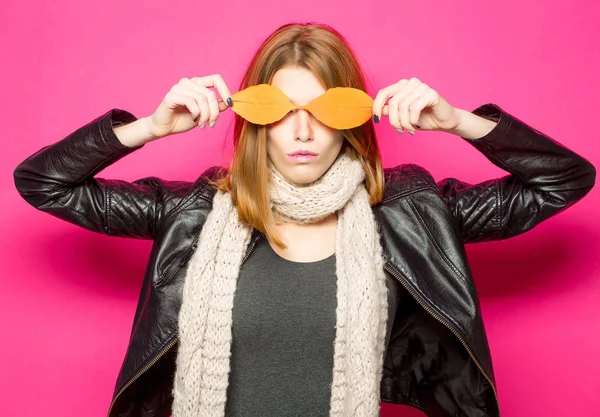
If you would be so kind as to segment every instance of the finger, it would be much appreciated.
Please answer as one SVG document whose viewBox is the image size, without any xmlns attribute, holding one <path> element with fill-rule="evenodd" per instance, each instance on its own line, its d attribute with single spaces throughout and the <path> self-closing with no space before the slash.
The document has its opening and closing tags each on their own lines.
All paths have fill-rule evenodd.
<svg viewBox="0 0 600 417">
<path fill-rule="evenodd" d="M 191 79 L 191 81 L 203 87 L 215 87 L 221 97 L 229 106 L 232 106 L 231 95 L 230 91 L 225 82 L 223 78 L 220 74 L 215 74 L 210 76 L 202 77 L 195 77 Z M 221 106 L 218 107 L 221 109 Z M 223 110 L 227 108 L 225 107 Z"/>
<path fill-rule="evenodd" d="M 204 128 L 207 122 L 210 115 L 210 111 L 207 99 L 204 95 L 195 93 L 189 93 L 189 97 L 191 97 L 198 105 L 200 109 L 200 114 L 193 119 L 200 128 Z"/>
<path fill-rule="evenodd" d="M 207 88 L 202 87 L 205 96 L 207 100 L 207 103 L 209 108 L 209 112 L 207 122 L 208 120 L 208 126 L 213 128 L 219 115 L 219 107 L 216 94 L 214 91 Z"/>
<path fill-rule="evenodd" d="M 397 92 L 389 101 L 390 124 L 399 132 L 402 133 L 408 127 L 404 125 L 403 119 L 408 115 L 403 114 L 403 110 L 400 105 L 400 104 L 405 96 L 413 92 L 418 85 L 418 80 L 414 79 L 410 79 L 406 84 L 403 89 Z"/>
<path fill-rule="evenodd" d="M 192 98 L 197 104 L 200 109 L 200 114 L 194 117 L 193 119 L 197 124 L 200 128 L 204 128 L 208 119 L 210 115 L 210 111 L 207 98 L 205 94 L 198 92 L 194 89 L 190 87 L 190 81 L 188 80 L 174 86 L 173 89 L 175 91 L 179 94 L 183 96 Z M 210 92 L 213 94 L 215 92 Z"/>
<path fill-rule="evenodd" d="M 381 113 L 381 115 L 390 117 L 389 116 L 389 105 L 387 104 L 383 106 Z"/>
<path fill-rule="evenodd" d="M 216 119 L 211 119 L 212 115 L 208 117 L 207 122 L 211 128 L 215 126 L 214 125 L 210 126 L 211 121 L 215 121 L 215 123 L 217 118 L 218 120 L 218 115 L 223 111 L 229 107 L 223 100 L 219 98 L 220 99 L 216 99 L 217 106 L 214 110 L 209 106 L 209 110 L 206 111 L 211 115 L 215 114 L 217 115 Z M 194 121 L 197 122 L 196 118 Z"/>
<path fill-rule="evenodd" d="M 373 114 L 379 117 L 379 116 L 383 114 L 383 108 L 387 100 L 392 96 L 398 91 L 402 89 L 404 85 L 409 81 L 407 80 L 400 80 L 399 82 L 388 86 L 378 91 L 373 103 L 372 110 Z M 386 115 L 390 116 L 389 115 L 386 111 Z"/>
<path fill-rule="evenodd" d="M 219 110 L 220 113 L 230 107 L 229 106 L 223 99 L 219 98 L 220 99 L 217 99 Z"/>
<path fill-rule="evenodd" d="M 389 110 L 389 117 L 388 115 L 390 125 L 396 129 L 399 133 L 403 133 L 403 129 L 400 120 L 397 103 L 393 103 L 391 99 L 388 106 Z"/>
<path fill-rule="evenodd" d="M 214 91 L 202 86 L 199 84 L 190 80 L 190 82 L 186 84 L 186 87 L 203 95 L 206 95 L 209 99 L 210 116 L 208 122 L 209 126 L 219 118 L 219 114 L 229 108 L 227 104 L 223 99 L 216 97 Z M 214 96 L 215 97 L 214 101 L 210 98 Z M 213 127 L 214 123 L 213 124 L 211 127 Z"/>
<path fill-rule="evenodd" d="M 409 106 L 409 120 L 412 125 L 418 128 L 421 126 L 417 126 L 423 109 L 430 104 L 430 99 L 429 94 L 424 94 L 415 101 Z"/>
<path fill-rule="evenodd" d="M 165 97 L 166 101 L 173 103 L 180 106 L 185 106 L 191 114 L 193 118 L 199 117 L 201 113 L 201 109 L 198 104 L 192 97 L 183 95 L 178 93 L 174 91 L 169 91 Z"/>
<path fill-rule="evenodd" d="M 412 87 L 412 92 L 409 93 L 403 96 L 399 94 L 399 108 L 400 118 L 402 126 L 412 134 L 414 134 L 416 129 L 414 125 L 410 121 L 410 115 L 411 107 L 412 103 L 419 99 L 423 95 L 427 92 L 428 86 L 417 79 L 410 80 L 415 82 Z"/>
<path fill-rule="evenodd" d="M 199 93 L 195 98 L 199 105 L 201 109 L 201 113 L 198 121 L 197 121 L 199 128 L 204 128 L 210 116 L 210 110 L 207 97 Z"/>
<path fill-rule="evenodd" d="M 222 98 L 226 101 L 229 106 L 232 106 L 233 104 L 231 97 L 231 93 L 225 82 L 223 78 L 220 74 L 215 74 L 214 76 L 213 74 L 215 88 L 216 88 Z"/>
<path fill-rule="evenodd" d="M 411 124 L 410 119 L 410 107 L 414 101 L 418 100 L 426 91 L 427 86 L 423 84 L 420 84 L 413 88 L 413 92 L 400 99 L 398 105 L 400 118 L 400 122 L 403 128 L 407 130 L 412 134 L 416 131 L 415 127 Z"/>
<path fill-rule="evenodd" d="M 208 101 L 209 108 L 210 114 L 208 120 L 208 127 L 214 127 L 216 122 L 219 117 L 220 113 L 229 107 L 223 99 L 217 97 L 213 90 L 208 89 L 203 87 L 199 87 L 205 91 L 203 91 Z"/>
<path fill-rule="evenodd" d="M 405 83 L 404 87 L 396 92 L 390 100 L 389 105 L 397 105 L 402 102 L 403 99 L 414 92 L 419 86 L 421 82 L 417 78 L 412 78 Z"/>
<path fill-rule="evenodd" d="M 409 122 L 409 116 L 408 107 L 403 103 L 399 103 L 398 108 L 399 117 L 402 128 L 408 131 L 410 132 L 408 133 L 414 134 L 414 128 Z"/>
<path fill-rule="evenodd" d="M 206 98 L 208 105 L 208 116 L 207 120 L 208 126 L 212 128 L 215 124 L 221 110 L 219 105 L 215 91 L 201 85 L 191 80 L 182 83 L 184 88 L 188 94 L 193 95 L 197 100 L 199 95 L 203 96 Z"/>
</svg>

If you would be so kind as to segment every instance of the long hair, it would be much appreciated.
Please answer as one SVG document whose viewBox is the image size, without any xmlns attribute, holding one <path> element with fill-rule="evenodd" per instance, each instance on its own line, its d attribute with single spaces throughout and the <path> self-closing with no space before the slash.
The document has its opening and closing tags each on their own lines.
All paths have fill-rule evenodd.
<svg viewBox="0 0 600 417">
<path fill-rule="evenodd" d="M 366 92 L 365 78 L 352 49 L 339 32 L 326 24 L 308 23 L 304 24 L 290 23 L 277 28 L 261 45 L 255 54 L 241 81 L 239 89 L 259 84 L 270 84 L 275 73 L 280 69 L 287 66 L 297 66 L 310 70 L 327 88 L 340 87 L 351 87 L 360 89 Z M 219 191 L 230 192 L 241 221 L 259 230 L 280 247 L 287 248 L 277 234 L 275 220 L 271 211 L 268 189 L 271 173 L 267 164 L 267 126 L 253 124 L 235 114 L 233 155 L 228 172 L 224 177 L 210 181 Z M 370 197 L 370 205 L 378 204 L 383 197 L 384 177 L 373 122 L 370 120 L 359 127 L 340 131 L 344 139 L 341 151 L 360 161 L 365 172 L 365 184 Z"/>
</svg>

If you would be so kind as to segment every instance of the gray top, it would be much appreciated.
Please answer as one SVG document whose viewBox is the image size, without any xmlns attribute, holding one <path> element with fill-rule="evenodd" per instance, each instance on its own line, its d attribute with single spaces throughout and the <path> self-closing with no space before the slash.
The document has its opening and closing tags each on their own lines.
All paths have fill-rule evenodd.
<svg viewBox="0 0 600 417">
<path fill-rule="evenodd" d="M 337 300 L 336 291 L 335 254 L 323 260 L 312 262 L 297 262 L 284 259 L 272 249 L 266 238 L 262 236 L 241 268 L 235 293 L 233 311 L 231 372 L 229 378 L 225 416 L 230 417 L 301 416 L 328 417 L 331 389 Z"/>
</svg>

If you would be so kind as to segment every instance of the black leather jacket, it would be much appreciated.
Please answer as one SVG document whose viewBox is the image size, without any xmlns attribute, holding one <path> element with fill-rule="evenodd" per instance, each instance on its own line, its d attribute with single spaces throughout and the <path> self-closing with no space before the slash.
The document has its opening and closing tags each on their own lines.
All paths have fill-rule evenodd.
<svg viewBox="0 0 600 417">
<path fill-rule="evenodd" d="M 493 104 L 486 104 L 474 109 L 474 113 L 499 123 L 486 137 L 469 142 L 494 164 L 506 171 L 509 175 L 475 184 L 470 184 L 451 178 L 436 182 L 424 168 L 411 163 L 385 169 L 386 181 L 383 202 L 372 207 L 381 232 L 390 302 L 388 332 L 381 390 L 381 401 L 414 406 L 430 416 L 500 416 L 491 357 L 477 295 L 465 253 L 464 243 L 510 238 L 524 232 L 575 203 L 590 191 L 595 182 L 595 168 L 590 162 Z M 137 119 L 125 110 L 112 109 L 54 144 L 44 147 L 24 160 L 14 171 L 15 185 L 24 199 L 38 209 L 93 231 L 110 235 L 152 239 L 153 244 L 134 319 L 129 346 L 118 376 L 109 412 L 110 417 L 169 417 L 172 403 L 171 390 L 178 344 L 177 325 L 186 264 L 197 243 L 196 239 L 210 209 L 215 190 L 205 180 L 225 172 L 217 167 L 208 168 L 195 182 L 171 181 L 150 177 L 131 182 L 94 177 L 104 168 L 137 149 L 121 145 L 112 128 Z M 252 242 L 262 237 L 255 231 Z"/>
</svg>

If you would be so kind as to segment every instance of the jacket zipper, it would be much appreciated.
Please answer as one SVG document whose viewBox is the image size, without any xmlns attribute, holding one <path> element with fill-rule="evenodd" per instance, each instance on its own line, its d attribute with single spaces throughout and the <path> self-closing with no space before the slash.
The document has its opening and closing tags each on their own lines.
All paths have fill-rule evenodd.
<svg viewBox="0 0 600 417">
<path fill-rule="evenodd" d="M 198 243 L 200 235 L 201 234 L 197 233 L 190 247 L 184 255 L 181 260 L 172 263 L 161 279 L 156 282 L 156 285 L 159 286 L 166 282 L 169 282 L 171 278 L 175 275 L 180 268 L 184 266 L 193 255 Z"/>
<path fill-rule="evenodd" d="M 496 404 L 498 411 L 498 416 L 500 417 L 500 409 L 499 402 L 495 386 L 477 359 L 468 345 L 460 334 L 453 326 L 449 324 L 436 313 L 431 310 L 422 300 L 421 296 L 415 293 L 405 280 L 404 276 L 400 277 L 385 263 L 383 267 L 398 280 L 411 294 L 417 301 L 428 313 L 451 331 L 461 342 L 469 354 L 492 388 L 496 402 Z"/>
<path fill-rule="evenodd" d="M 179 341 L 177 336 L 172 340 L 147 364 L 126 383 L 116 394 L 111 402 L 108 412 L 108 417 L 110 417 L 111 412 L 114 405 L 118 397 L 134 382 L 144 373 L 151 367 L 169 350 Z M 248 251 L 243 260 L 242 259 L 242 264 L 246 261 L 254 247 L 256 243 L 254 240 L 250 246 Z M 197 237 L 192 245 L 192 247 L 194 248 L 197 243 L 198 239 Z M 192 256 L 189 254 L 188 258 Z M 193 253 L 193 249 L 190 252 Z"/>
</svg>

